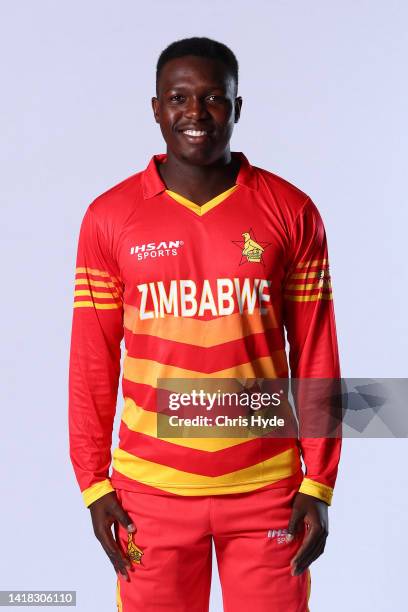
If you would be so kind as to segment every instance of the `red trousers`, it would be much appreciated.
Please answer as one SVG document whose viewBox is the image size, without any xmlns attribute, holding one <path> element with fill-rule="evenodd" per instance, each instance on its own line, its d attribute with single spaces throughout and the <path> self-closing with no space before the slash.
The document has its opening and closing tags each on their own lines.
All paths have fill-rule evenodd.
<svg viewBox="0 0 408 612">
<path fill-rule="evenodd" d="M 136 533 L 129 536 L 122 526 L 116 528 L 122 550 L 133 559 L 129 583 L 120 575 L 117 581 L 117 604 L 119 612 L 208 612 L 212 559 L 212 539 L 214 543 L 222 591 L 224 612 L 308 612 L 308 601 L 310 593 L 310 570 L 297 577 L 291 575 L 290 561 L 296 553 L 303 539 L 304 531 L 290 543 L 286 542 L 284 530 L 288 526 L 292 500 L 298 489 L 291 484 L 242 494 L 186 497 L 132 492 L 116 489 L 118 499 L 137 527 Z"/>
</svg>

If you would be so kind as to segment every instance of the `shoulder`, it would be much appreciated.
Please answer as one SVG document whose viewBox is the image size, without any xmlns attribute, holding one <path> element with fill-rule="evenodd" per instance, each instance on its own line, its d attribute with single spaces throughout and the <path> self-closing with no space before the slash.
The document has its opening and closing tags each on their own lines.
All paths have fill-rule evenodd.
<svg viewBox="0 0 408 612">
<path fill-rule="evenodd" d="M 324 224 L 319 209 L 310 195 L 298 186 L 279 175 L 262 167 L 254 166 L 253 167 L 258 177 L 258 191 L 261 197 L 269 203 L 267 204 L 277 210 L 282 222 L 290 235 L 296 226 L 300 225 L 303 227 L 309 226 L 324 232 Z"/>
<path fill-rule="evenodd" d="M 139 171 L 122 180 L 94 198 L 89 207 L 98 219 L 101 221 L 108 219 L 119 219 L 127 214 L 129 210 L 133 209 L 142 196 L 142 179 L 143 171 Z"/>
<path fill-rule="evenodd" d="M 279 175 L 271 171 L 261 167 L 253 166 L 258 178 L 258 189 L 261 195 L 271 198 L 273 202 L 277 204 L 280 210 L 293 220 L 304 210 L 314 206 L 309 194 L 293 183 Z"/>
</svg>

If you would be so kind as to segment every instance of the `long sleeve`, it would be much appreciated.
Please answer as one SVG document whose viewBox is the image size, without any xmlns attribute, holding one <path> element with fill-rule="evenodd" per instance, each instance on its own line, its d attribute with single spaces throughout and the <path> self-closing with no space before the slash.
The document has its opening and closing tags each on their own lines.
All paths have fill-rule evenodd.
<svg viewBox="0 0 408 612">
<path fill-rule="evenodd" d="M 331 282 L 329 270 L 328 251 L 325 229 L 319 212 L 309 197 L 296 217 L 292 230 L 287 272 L 283 289 L 284 319 L 289 345 L 289 357 L 291 377 L 299 380 L 304 392 L 299 394 L 298 414 L 300 423 L 302 419 L 302 410 L 314 412 L 308 418 L 317 425 L 313 431 L 322 431 L 324 436 L 327 417 L 326 407 L 313 399 L 313 384 L 303 383 L 303 379 L 340 379 L 340 369 Z M 299 442 L 306 470 L 305 476 L 299 490 L 331 504 L 341 450 L 341 436 L 321 437 L 314 433 L 312 437 L 303 437 L 301 428 Z"/>
<path fill-rule="evenodd" d="M 73 312 L 69 364 L 69 430 L 70 458 L 86 506 L 107 493 L 114 490 L 109 479 L 113 422 L 115 415 L 120 369 L 121 350 L 120 345 L 123 335 L 123 285 L 118 267 L 113 257 L 92 203 L 84 215 L 80 230 L 77 250 Z"/>
</svg>

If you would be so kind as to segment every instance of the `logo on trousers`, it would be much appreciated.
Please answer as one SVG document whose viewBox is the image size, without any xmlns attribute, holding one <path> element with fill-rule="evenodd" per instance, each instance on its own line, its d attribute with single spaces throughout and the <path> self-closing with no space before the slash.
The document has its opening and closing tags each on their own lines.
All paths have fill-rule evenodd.
<svg viewBox="0 0 408 612">
<path fill-rule="evenodd" d="M 268 538 L 273 540 L 274 539 L 276 540 L 278 544 L 282 544 L 287 542 L 286 537 L 288 532 L 289 531 L 285 528 L 281 529 L 270 529 L 267 534 Z"/>
<path fill-rule="evenodd" d="M 132 533 L 128 533 L 127 551 L 128 553 L 129 559 L 135 563 L 140 564 L 142 559 L 143 552 L 132 540 Z"/>
</svg>

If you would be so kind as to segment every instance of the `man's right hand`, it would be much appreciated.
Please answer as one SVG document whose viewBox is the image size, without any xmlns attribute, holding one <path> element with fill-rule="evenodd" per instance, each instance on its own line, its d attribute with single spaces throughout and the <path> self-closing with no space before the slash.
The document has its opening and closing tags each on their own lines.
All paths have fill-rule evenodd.
<svg viewBox="0 0 408 612">
<path fill-rule="evenodd" d="M 129 580 L 128 570 L 133 571 L 133 567 L 129 558 L 125 556 L 120 548 L 118 543 L 114 538 L 111 529 L 112 525 L 117 521 L 130 533 L 136 532 L 136 527 L 128 515 L 123 509 L 118 500 L 116 493 L 114 491 L 104 495 L 89 505 L 95 535 L 100 542 L 102 546 L 113 565 L 116 573 L 120 572 L 125 579 Z"/>
</svg>

